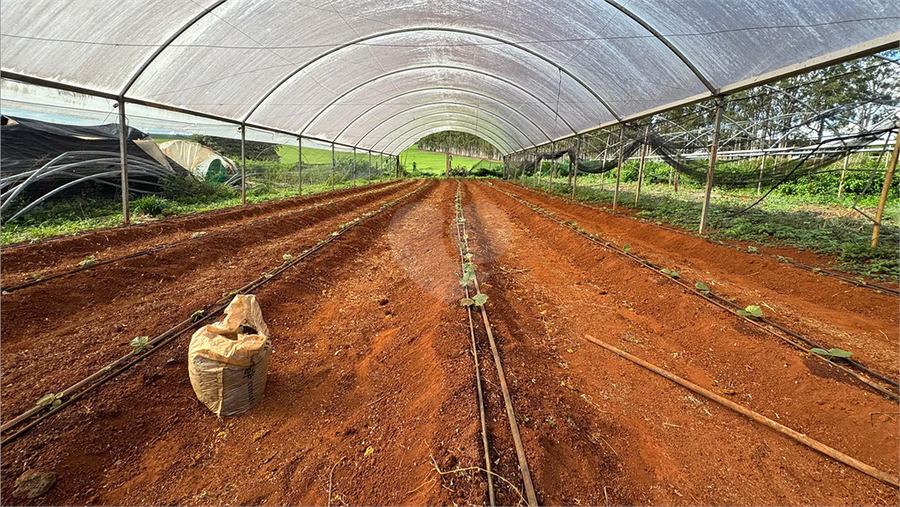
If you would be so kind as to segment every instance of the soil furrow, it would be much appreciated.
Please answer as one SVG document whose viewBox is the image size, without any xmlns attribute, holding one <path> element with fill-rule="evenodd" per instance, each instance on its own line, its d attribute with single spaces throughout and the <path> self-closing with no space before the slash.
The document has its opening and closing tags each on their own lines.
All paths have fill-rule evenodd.
<svg viewBox="0 0 900 507">
<path fill-rule="evenodd" d="M 283 254 L 299 253 L 353 218 L 407 192 L 411 185 L 383 189 L 370 195 L 354 197 L 340 203 L 290 217 L 281 217 L 256 227 L 247 228 L 159 252 L 63 277 L 5 295 L 0 313 L 3 323 L 0 361 L 6 390 L 0 403 L 4 421 L 27 408 L 44 393 L 61 389 L 128 351 L 128 342 L 136 336 L 155 335 L 227 293 L 258 277 L 261 273 L 282 263 Z"/>
<path fill-rule="evenodd" d="M 583 496 L 601 491 L 595 486 L 580 491 L 574 478 L 581 470 L 607 470 L 601 481 L 608 483 L 607 494 L 617 502 L 698 504 L 749 503 L 873 503 L 876 497 L 897 499 L 896 491 L 687 392 L 582 340 L 588 334 L 620 347 L 707 388 L 733 397 L 735 401 L 895 475 L 898 469 L 896 421 L 888 413 L 895 413 L 897 406 L 850 383 L 796 351 L 690 296 L 660 277 L 598 247 L 482 183 L 467 183 L 477 214 L 493 244 L 507 245 L 493 263 L 486 264 L 488 282 L 496 287 L 488 303 L 500 326 L 510 326 L 505 349 L 511 377 L 519 378 L 517 398 L 526 407 L 521 414 L 539 422 L 522 434 L 539 442 L 567 441 L 564 445 L 528 447 L 547 454 L 534 460 L 535 483 L 547 503 L 550 490 L 561 503 L 583 502 Z M 579 464 L 570 454 L 595 442 L 617 453 L 600 461 L 609 468 Z M 815 492 L 802 485 L 817 483 Z M 555 399 L 556 405 L 537 402 Z M 592 503 L 606 502 L 593 496 Z"/>
</svg>

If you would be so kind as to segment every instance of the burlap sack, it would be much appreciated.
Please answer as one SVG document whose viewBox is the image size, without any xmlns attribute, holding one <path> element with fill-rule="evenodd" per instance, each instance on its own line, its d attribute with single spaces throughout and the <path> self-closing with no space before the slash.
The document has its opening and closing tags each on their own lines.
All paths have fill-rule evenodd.
<svg viewBox="0 0 900 507">
<path fill-rule="evenodd" d="M 247 411 L 262 400 L 266 383 L 268 365 L 271 352 L 271 343 L 268 338 L 268 330 L 254 295 L 237 295 L 225 310 L 225 317 L 222 321 L 200 328 L 192 337 L 189 348 L 188 367 L 192 386 L 199 400 L 217 415 L 226 416 L 237 414 Z"/>
</svg>

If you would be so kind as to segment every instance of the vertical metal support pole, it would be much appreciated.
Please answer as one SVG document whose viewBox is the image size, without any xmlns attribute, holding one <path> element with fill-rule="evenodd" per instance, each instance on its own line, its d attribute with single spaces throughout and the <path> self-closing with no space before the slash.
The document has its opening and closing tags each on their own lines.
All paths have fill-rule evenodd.
<svg viewBox="0 0 900 507">
<path fill-rule="evenodd" d="M 617 205 L 620 183 L 621 173 L 624 161 L 624 134 L 625 124 L 623 123 L 620 127 L 619 146 L 618 165 L 616 175 L 616 180 L 613 199 L 613 210 L 615 210 Z"/>
<path fill-rule="evenodd" d="M 241 159 L 242 163 L 241 168 L 241 193 L 242 205 L 246 205 L 246 159 L 245 155 L 246 129 L 246 125 L 241 123 Z"/>
<path fill-rule="evenodd" d="M 352 186 L 355 187 L 356 176 L 357 162 L 357 157 L 356 148 L 354 145 L 353 152 L 353 163 L 351 176 L 352 182 Z"/>
<path fill-rule="evenodd" d="M 400 157 L 398 154 L 396 157 L 396 177 L 399 178 L 400 178 Z"/>
<path fill-rule="evenodd" d="M 331 191 L 334 191 L 335 185 L 335 171 L 336 167 L 335 152 L 335 145 L 333 142 L 331 149 L 332 155 L 332 160 L 331 183 Z"/>
<path fill-rule="evenodd" d="M 880 225 L 891 184 L 898 161 L 898 152 L 900 152 L 900 130 L 898 130 L 896 137 L 894 149 L 888 166 L 883 187 L 876 212 L 875 223 L 873 231 L 871 246 L 873 249 L 877 247 L 880 229 Z"/>
<path fill-rule="evenodd" d="M 451 156 L 449 151 L 447 151 L 445 155 L 446 159 L 445 164 L 445 178 L 449 178 L 450 167 L 451 165 Z"/>
<path fill-rule="evenodd" d="M 535 161 L 533 179 L 533 185 L 536 189 L 537 188 L 538 176 L 539 167 L 541 163 L 541 161 L 540 154 L 539 154 L 536 149 L 535 154 L 536 159 Z"/>
<path fill-rule="evenodd" d="M 837 197 L 839 200 L 842 196 L 842 192 L 845 180 L 846 173 L 849 167 L 850 154 L 849 151 L 843 162 L 843 166 L 840 178 L 839 187 Z"/>
<path fill-rule="evenodd" d="M 610 137 L 607 133 L 606 140 L 606 144 L 603 155 L 603 169 L 606 165 L 608 160 L 608 151 L 610 143 Z M 604 183 L 606 170 L 600 173 L 600 191 L 604 190 Z"/>
<path fill-rule="evenodd" d="M 302 196 L 302 137 L 298 137 L 298 196 Z"/>
<path fill-rule="evenodd" d="M 757 195 L 761 194 L 762 181 L 767 160 L 767 153 L 763 151 L 763 155 L 761 164 L 759 174 L 757 189 Z M 840 198 L 840 190 L 838 196 Z M 843 173 L 842 175 L 842 182 L 843 180 Z"/>
<path fill-rule="evenodd" d="M 367 150 L 368 152 L 368 170 L 371 171 L 373 170 L 372 161 L 372 154 L 371 150 Z M 381 178 L 379 174 L 379 182 Z M 370 176 L 371 178 L 371 174 L 370 172 Z"/>
<path fill-rule="evenodd" d="M 641 153 L 639 165 L 639 170 L 637 186 L 635 198 L 635 206 L 639 205 L 638 204 L 644 176 L 645 166 L 647 151 L 647 142 L 649 131 L 649 124 L 645 129 L 645 131 L 641 147 Z"/>
<path fill-rule="evenodd" d="M 721 97 L 716 99 L 716 108 L 713 135 L 705 191 L 700 223 L 699 232 L 702 236 L 707 233 L 708 214 L 713 182 L 713 175 L 716 162 L 720 129 L 721 115 L 724 104 L 724 100 Z"/>
<path fill-rule="evenodd" d="M 122 203 L 123 219 L 123 225 L 130 225 L 129 191 L 128 168 L 127 154 L 128 130 L 126 121 L 125 106 L 125 101 L 121 99 L 118 101 L 119 117 L 119 130 L 120 152 L 121 176 Z"/>
<path fill-rule="evenodd" d="M 576 146 L 574 151 L 575 155 L 574 161 L 572 155 L 573 151 L 570 151 L 570 157 L 569 163 L 570 167 L 570 171 L 573 175 L 571 198 L 574 199 L 576 198 L 576 194 L 578 171 L 578 160 L 580 156 L 580 151 L 582 146 L 582 139 L 580 135 L 576 142 Z"/>
</svg>

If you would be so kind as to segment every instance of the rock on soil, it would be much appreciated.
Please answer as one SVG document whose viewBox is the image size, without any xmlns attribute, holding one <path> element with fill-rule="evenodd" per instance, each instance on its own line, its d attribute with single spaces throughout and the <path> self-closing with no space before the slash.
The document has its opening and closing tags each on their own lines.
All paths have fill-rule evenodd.
<svg viewBox="0 0 900 507">
<path fill-rule="evenodd" d="M 54 473 L 37 470 L 29 470 L 20 476 L 15 483 L 16 488 L 13 493 L 14 497 L 31 499 L 39 497 L 43 495 L 53 488 L 57 481 L 57 477 Z"/>
</svg>

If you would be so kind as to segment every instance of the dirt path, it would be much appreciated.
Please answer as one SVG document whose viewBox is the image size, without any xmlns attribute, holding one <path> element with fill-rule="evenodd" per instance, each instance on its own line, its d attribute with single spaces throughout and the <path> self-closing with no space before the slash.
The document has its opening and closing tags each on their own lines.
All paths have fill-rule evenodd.
<svg viewBox="0 0 900 507">
<path fill-rule="evenodd" d="M 534 461 L 535 480 L 547 503 L 576 503 L 602 503 L 596 484 L 579 492 L 577 475 L 589 469 L 615 502 L 697 504 L 868 504 L 897 501 L 897 491 L 702 399 L 583 340 L 588 334 L 626 350 L 716 392 L 728 394 L 733 400 L 896 475 L 898 438 L 894 404 L 824 369 L 800 352 L 688 294 L 664 278 L 596 246 L 482 183 L 466 182 L 473 203 L 489 241 L 509 245 L 493 264 L 487 265 L 491 311 L 511 330 L 504 348 L 510 376 L 519 380 L 516 401 L 523 403 L 522 414 L 536 422 L 522 436 L 545 446 L 529 446 L 530 451 L 547 453 Z M 597 442 L 607 447 L 609 468 L 591 467 L 576 463 Z M 546 495 L 555 473 L 562 476 L 559 498 Z M 588 231 L 594 222 L 578 222 Z"/>
</svg>

